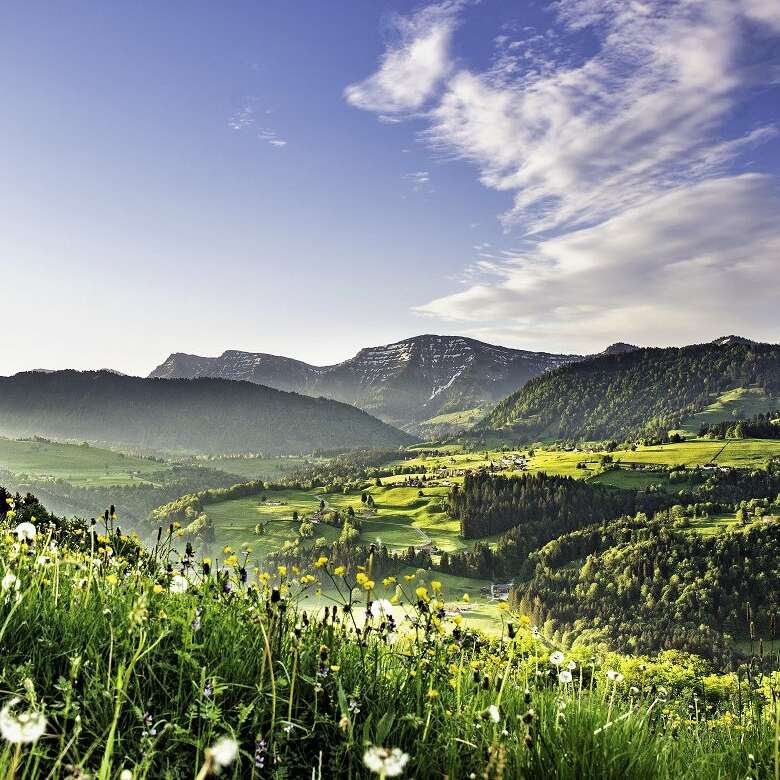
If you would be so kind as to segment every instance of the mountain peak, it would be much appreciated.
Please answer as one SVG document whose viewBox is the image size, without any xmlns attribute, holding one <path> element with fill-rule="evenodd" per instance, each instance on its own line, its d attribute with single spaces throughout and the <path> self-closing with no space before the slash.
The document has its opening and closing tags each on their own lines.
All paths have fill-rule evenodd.
<svg viewBox="0 0 780 780">
<path fill-rule="evenodd" d="M 735 344 L 748 345 L 758 343 L 742 336 L 732 335 L 727 336 L 719 337 L 711 342 L 712 344 L 720 346 L 727 346 Z"/>
<path fill-rule="evenodd" d="M 600 355 L 611 355 L 634 351 L 640 348 L 636 345 L 623 342 L 617 342 L 610 345 L 601 352 Z"/>
</svg>

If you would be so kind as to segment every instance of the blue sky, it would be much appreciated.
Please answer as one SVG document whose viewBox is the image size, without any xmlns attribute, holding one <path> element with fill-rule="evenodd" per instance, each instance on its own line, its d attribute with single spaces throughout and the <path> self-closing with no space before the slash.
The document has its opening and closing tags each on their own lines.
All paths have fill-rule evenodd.
<svg viewBox="0 0 780 780">
<path fill-rule="evenodd" d="M 229 348 L 273 352 L 324 364 L 346 358 L 360 348 L 425 332 L 460 333 L 516 347 L 592 352 L 615 340 L 664 345 L 707 340 L 731 331 L 776 342 L 780 215 L 780 2 L 776 0 L 568 0 L 565 4 L 452 0 L 431 4 L 388 2 L 50 3 L 24 0 L 0 7 L 0 232 L 4 295 L 1 374 L 34 367 L 109 367 L 145 374 L 173 350 L 215 355 Z"/>
</svg>

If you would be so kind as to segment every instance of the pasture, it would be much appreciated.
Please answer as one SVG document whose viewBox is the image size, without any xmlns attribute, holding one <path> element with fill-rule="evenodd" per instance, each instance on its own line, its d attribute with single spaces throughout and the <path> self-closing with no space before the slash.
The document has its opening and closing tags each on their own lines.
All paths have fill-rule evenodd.
<svg viewBox="0 0 780 780">
<path fill-rule="evenodd" d="M 85 444 L 60 443 L 42 439 L 20 440 L 0 438 L 0 469 L 33 477 L 50 477 L 65 480 L 75 485 L 88 487 L 99 486 L 128 485 L 141 483 L 152 484 L 152 476 L 169 468 L 168 464 Z"/>
</svg>

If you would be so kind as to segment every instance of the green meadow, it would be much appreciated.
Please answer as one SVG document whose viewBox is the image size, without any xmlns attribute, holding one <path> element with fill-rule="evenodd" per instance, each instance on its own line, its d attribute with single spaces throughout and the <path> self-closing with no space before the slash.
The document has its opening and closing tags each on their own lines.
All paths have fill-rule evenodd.
<svg viewBox="0 0 780 780">
<path fill-rule="evenodd" d="M 151 476 L 169 468 L 167 464 L 85 444 L 59 443 L 41 439 L 23 440 L 0 438 L 0 469 L 36 477 L 49 477 L 63 479 L 77 486 L 102 486 L 135 484 L 141 482 L 149 483 Z"/>
<path fill-rule="evenodd" d="M 749 387 L 734 389 L 722 394 L 715 396 L 711 404 L 685 421 L 681 430 L 690 435 L 696 436 L 701 426 L 727 421 L 749 418 L 774 410 L 780 405 L 780 399 L 767 394 L 763 388 Z"/>
</svg>

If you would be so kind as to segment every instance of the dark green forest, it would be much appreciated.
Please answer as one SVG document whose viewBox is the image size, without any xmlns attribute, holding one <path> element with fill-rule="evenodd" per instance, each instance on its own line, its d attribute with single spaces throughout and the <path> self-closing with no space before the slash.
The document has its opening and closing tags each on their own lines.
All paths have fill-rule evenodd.
<svg viewBox="0 0 780 780">
<path fill-rule="evenodd" d="M 758 386 L 773 394 L 780 388 L 780 346 L 737 341 L 727 344 L 710 343 L 679 348 L 644 348 L 622 353 L 601 356 L 564 366 L 534 379 L 518 391 L 502 401 L 480 425 L 482 435 L 491 430 L 510 432 L 517 438 L 531 441 L 541 438 L 573 440 L 592 440 L 663 437 L 686 417 L 711 403 L 713 395 L 741 386 Z"/>
</svg>

